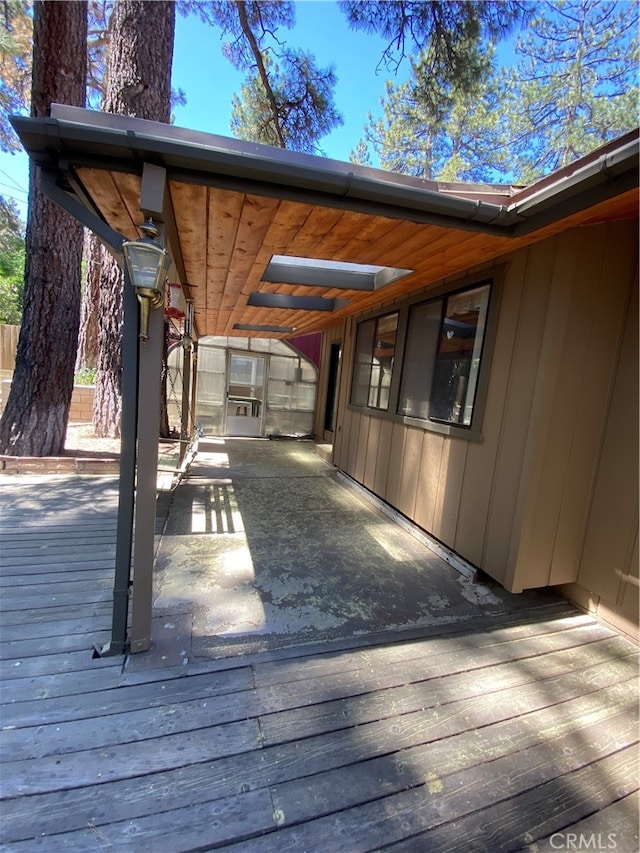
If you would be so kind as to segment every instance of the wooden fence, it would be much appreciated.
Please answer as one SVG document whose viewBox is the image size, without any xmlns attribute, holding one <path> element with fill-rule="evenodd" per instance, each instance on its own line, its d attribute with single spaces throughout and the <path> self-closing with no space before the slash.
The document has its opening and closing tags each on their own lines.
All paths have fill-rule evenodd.
<svg viewBox="0 0 640 853">
<path fill-rule="evenodd" d="M 14 369 L 16 352 L 20 326 L 0 324 L 0 371 L 12 373 Z"/>
</svg>

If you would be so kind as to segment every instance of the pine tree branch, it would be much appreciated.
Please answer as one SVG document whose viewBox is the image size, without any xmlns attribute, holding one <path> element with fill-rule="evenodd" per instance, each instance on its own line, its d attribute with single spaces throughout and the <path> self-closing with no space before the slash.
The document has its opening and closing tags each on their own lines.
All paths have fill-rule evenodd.
<svg viewBox="0 0 640 853">
<path fill-rule="evenodd" d="M 276 133 L 281 147 L 286 149 L 286 145 L 280 122 L 278 107 L 274 93 L 270 84 L 261 51 L 254 34 L 250 27 L 246 12 L 246 5 L 244 0 L 234 0 L 242 30 L 249 44 L 255 59 L 258 71 L 269 105 L 274 120 Z"/>
</svg>

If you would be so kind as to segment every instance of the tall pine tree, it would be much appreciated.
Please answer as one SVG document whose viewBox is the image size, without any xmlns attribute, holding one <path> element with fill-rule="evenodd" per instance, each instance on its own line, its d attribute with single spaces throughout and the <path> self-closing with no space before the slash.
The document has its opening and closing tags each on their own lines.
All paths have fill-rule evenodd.
<svg viewBox="0 0 640 853">
<path fill-rule="evenodd" d="M 264 65 L 268 80 L 269 93 L 259 74 L 249 74 L 240 92 L 234 96 L 231 125 L 232 132 L 237 138 L 309 153 L 318 152 L 318 141 L 343 121 L 334 105 L 332 91 L 337 80 L 333 68 L 317 68 L 313 57 L 307 54 L 289 51 L 279 62 L 273 62 L 265 54 Z"/>
<path fill-rule="evenodd" d="M 638 125 L 638 6 L 624 2 L 595 2 L 591 0 L 565 0 L 536 7 L 536 13 L 515 45 L 516 65 L 505 69 L 493 69 L 490 49 L 484 52 L 478 47 L 475 60 L 478 71 L 474 83 L 452 81 L 441 89 L 437 107 L 430 102 L 429 52 L 421 54 L 413 67 L 411 79 L 398 87 L 388 83 L 382 118 L 369 120 L 364 139 L 351 157 L 361 163 L 376 153 L 383 168 L 431 179 L 529 183 L 571 162 Z"/>
<path fill-rule="evenodd" d="M 105 93 L 102 105 L 103 111 L 168 123 L 170 116 L 171 90 L 170 84 L 175 26 L 175 4 L 169 1 L 147 2 L 143 0 L 118 0 L 111 15 L 107 59 Z M 122 270 L 108 252 L 93 238 L 89 254 L 89 277 L 98 276 L 98 345 L 99 349 L 93 423 L 97 436 L 120 436 L 122 366 L 121 349 L 123 318 L 123 303 L 122 299 L 123 277 Z"/>
<path fill-rule="evenodd" d="M 225 41 L 224 52 L 235 68 L 248 73 L 240 92 L 234 96 L 231 129 L 235 136 L 246 140 L 294 150 L 312 152 L 318 150 L 318 140 L 343 121 L 333 102 L 333 90 L 337 81 L 333 67 L 321 68 L 316 66 L 314 57 L 309 53 L 287 47 L 277 36 L 279 28 L 289 29 L 295 24 L 295 3 L 285 0 L 217 0 L 207 3 L 192 0 L 183 4 L 183 11 L 197 13 L 204 22 L 221 29 Z"/>
<path fill-rule="evenodd" d="M 450 84 L 442 91 L 439 107 L 433 111 L 423 96 L 425 83 L 429 78 L 429 60 L 422 54 L 413 65 L 410 79 L 399 85 L 388 82 L 382 117 L 374 119 L 371 115 L 365 130 L 365 137 L 351 156 L 353 162 L 367 163 L 371 161 L 370 148 L 375 153 L 382 168 L 430 180 L 488 182 L 494 181 L 502 165 L 502 150 L 498 140 L 500 107 L 499 86 L 493 68 L 493 50 L 478 54 L 478 76 L 473 86 Z"/>
<path fill-rule="evenodd" d="M 44 456 L 58 455 L 63 451 L 73 384 L 74 359 L 68 355 L 75 352 L 79 320 L 81 264 L 83 229 L 75 220 L 47 198 L 38 188 L 36 167 L 31 164 L 26 246 L 24 309 L 11 390 L 0 424 L 0 452 L 11 455 Z M 85 101 L 86 69 L 87 3 L 75 0 L 63 3 L 49 1 L 34 3 L 31 116 L 46 117 L 53 102 L 82 106 Z"/>
<path fill-rule="evenodd" d="M 529 24 L 526 33 L 515 45 L 519 63 L 508 75 L 505 90 L 506 145 L 513 158 L 515 177 L 518 181 L 530 182 L 563 166 L 637 126 L 639 101 L 638 72 L 640 56 L 638 35 L 639 7 L 636 3 L 595 0 L 562 0 L 553 4 L 544 4 Z"/>
</svg>

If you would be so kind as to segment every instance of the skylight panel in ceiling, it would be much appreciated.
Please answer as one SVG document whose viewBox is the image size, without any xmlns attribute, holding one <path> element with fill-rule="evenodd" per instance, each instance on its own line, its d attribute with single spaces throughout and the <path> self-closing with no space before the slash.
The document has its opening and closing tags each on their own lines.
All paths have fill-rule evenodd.
<svg viewBox="0 0 640 853">
<path fill-rule="evenodd" d="M 265 270 L 262 280 L 268 282 L 365 291 L 375 291 L 396 281 L 410 274 L 414 270 L 374 265 L 326 260 L 304 257 L 273 255 Z"/>
</svg>

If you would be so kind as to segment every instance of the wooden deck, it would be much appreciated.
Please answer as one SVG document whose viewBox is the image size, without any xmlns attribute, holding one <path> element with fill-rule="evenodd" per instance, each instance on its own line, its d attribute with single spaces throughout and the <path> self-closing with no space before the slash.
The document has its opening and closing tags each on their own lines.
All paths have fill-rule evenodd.
<svg viewBox="0 0 640 853">
<path fill-rule="evenodd" d="M 62 507 L 42 498 L 37 516 L 30 512 L 29 492 L 36 480 L 12 478 L 12 500 L 2 514 L 1 850 L 12 851 L 159 851 L 226 850 L 354 853 L 358 851 L 549 851 L 563 849 L 638 851 L 637 649 L 632 643 L 560 601 L 528 610 L 436 628 L 383 634 L 172 667 L 129 672 L 120 658 L 92 659 L 92 646 L 108 640 L 115 528 L 115 488 L 93 488 L 93 479 L 83 478 L 87 500 L 73 503 L 75 483 L 58 480 L 70 502 Z"/>
</svg>

